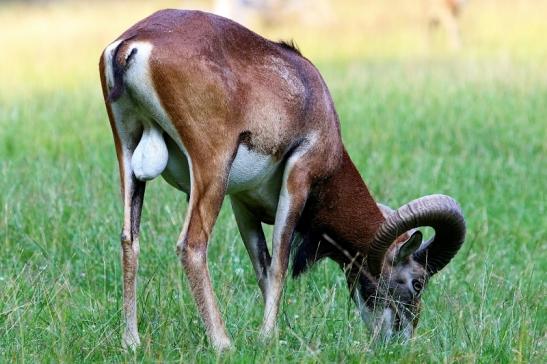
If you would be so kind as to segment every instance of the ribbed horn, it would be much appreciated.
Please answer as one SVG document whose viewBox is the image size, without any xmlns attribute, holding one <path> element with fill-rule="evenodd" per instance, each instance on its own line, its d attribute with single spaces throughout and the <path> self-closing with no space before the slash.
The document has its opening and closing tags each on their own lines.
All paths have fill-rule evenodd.
<svg viewBox="0 0 547 364">
<path fill-rule="evenodd" d="M 397 237 L 409 230 L 423 226 L 429 226 L 435 230 L 435 234 L 422 249 L 418 250 L 414 255 L 414 259 L 424 266 L 430 275 L 440 271 L 454 257 L 464 242 L 466 230 L 463 214 L 457 202 L 449 196 L 437 194 L 422 197 L 405 204 L 393 213 L 389 215 L 379 228 L 371 245 L 367 259 L 370 273 L 376 276 L 380 275 L 385 254 Z"/>
</svg>

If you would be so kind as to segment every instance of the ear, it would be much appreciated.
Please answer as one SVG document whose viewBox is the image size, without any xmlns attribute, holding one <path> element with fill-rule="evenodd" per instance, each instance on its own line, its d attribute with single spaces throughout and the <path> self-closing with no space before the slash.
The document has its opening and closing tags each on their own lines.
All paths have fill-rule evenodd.
<svg viewBox="0 0 547 364">
<path fill-rule="evenodd" d="M 416 230 L 407 241 L 401 244 L 397 251 L 395 255 L 395 263 L 399 263 L 406 260 L 407 258 L 420 248 L 422 241 L 422 237 L 423 239 L 422 233 L 418 230 Z"/>
</svg>

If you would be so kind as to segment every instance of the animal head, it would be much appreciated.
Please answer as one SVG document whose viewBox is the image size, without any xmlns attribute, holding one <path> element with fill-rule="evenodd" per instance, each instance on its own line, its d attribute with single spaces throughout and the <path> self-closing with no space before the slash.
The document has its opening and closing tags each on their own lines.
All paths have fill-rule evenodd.
<svg viewBox="0 0 547 364">
<path fill-rule="evenodd" d="M 431 195 L 411 202 L 394 211 L 384 206 L 379 206 L 386 219 L 379 229 L 370 248 L 366 262 L 366 269 L 351 269 L 351 273 L 347 274 L 348 282 L 352 288 L 352 297 L 358 308 L 363 319 L 370 328 L 375 336 L 387 339 L 398 336 L 407 339 L 411 337 L 418 322 L 421 303 L 421 296 L 431 276 L 443 269 L 455 255 L 463 243 L 465 235 L 465 224 L 460 208 L 452 198 L 442 195 Z M 435 236 L 426 242 L 422 242 L 422 233 L 414 228 L 419 226 L 432 226 L 435 230 Z"/>
</svg>

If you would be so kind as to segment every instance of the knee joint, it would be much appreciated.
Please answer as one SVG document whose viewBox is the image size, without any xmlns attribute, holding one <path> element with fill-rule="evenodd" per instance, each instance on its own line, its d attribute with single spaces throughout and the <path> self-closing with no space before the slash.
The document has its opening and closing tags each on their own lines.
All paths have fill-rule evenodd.
<svg viewBox="0 0 547 364">
<path fill-rule="evenodd" d="M 186 266 L 190 266 L 197 265 L 205 263 L 207 250 L 205 244 L 189 244 L 186 242 L 177 244 L 177 253 L 179 256 L 183 265 Z"/>
<path fill-rule="evenodd" d="M 132 245 L 132 241 L 130 233 L 122 232 L 120 237 L 120 241 L 122 246 L 130 246 Z"/>
</svg>

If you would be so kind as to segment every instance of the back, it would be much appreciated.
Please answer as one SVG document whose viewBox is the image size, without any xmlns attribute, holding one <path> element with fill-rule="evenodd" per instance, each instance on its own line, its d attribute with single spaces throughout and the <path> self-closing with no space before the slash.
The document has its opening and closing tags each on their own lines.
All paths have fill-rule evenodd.
<svg viewBox="0 0 547 364">
<path fill-rule="evenodd" d="M 207 133 L 222 133 L 224 127 L 235 128 L 249 136 L 247 142 L 260 152 L 281 158 L 296 136 L 305 136 L 312 130 L 317 136 L 336 148 L 341 148 L 338 120 L 329 92 L 317 69 L 294 48 L 284 43 L 272 42 L 230 20 L 200 11 L 162 10 L 136 24 L 120 36 L 119 40 L 146 41 L 154 44 L 149 60 L 153 82 L 166 109 L 171 110 L 171 120 L 179 127 L 184 128 L 187 122 L 209 120 L 203 125 Z"/>
</svg>

